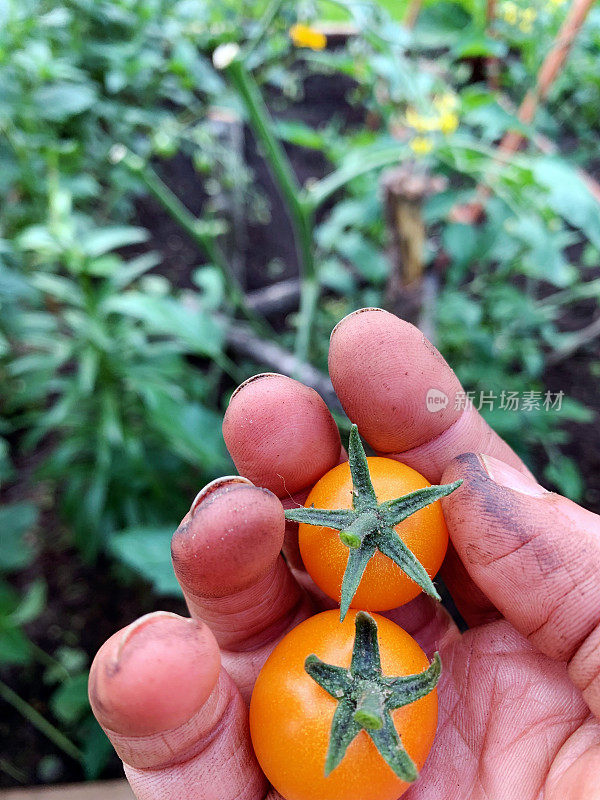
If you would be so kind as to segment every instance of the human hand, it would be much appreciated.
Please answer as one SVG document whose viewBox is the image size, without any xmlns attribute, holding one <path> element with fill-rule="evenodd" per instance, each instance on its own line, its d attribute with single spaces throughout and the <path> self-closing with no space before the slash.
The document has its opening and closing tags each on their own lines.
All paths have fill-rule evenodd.
<svg viewBox="0 0 600 800">
<path fill-rule="evenodd" d="M 443 608 L 424 595 L 388 614 L 417 639 L 429 655 L 439 649 L 444 667 L 438 693 L 440 706 L 437 737 L 420 778 L 403 796 L 403 800 L 594 800 L 600 799 L 600 518 L 538 485 L 511 449 L 490 429 L 474 409 L 427 411 L 425 396 L 433 386 L 453 398 L 461 387 L 448 365 L 417 329 L 385 312 L 368 309 L 345 318 L 332 333 L 329 374 L 349 417 L 375 451 L 409 464 L 435 483 L 464 479 L 461 488 L 442 501 L 452 543 L 441 574 L 470 629 L 462 636 Z M 95 713 L 125 764 L 125 771 L 138 800 L 280 800 L 261 773 L 251 748 L 245 703 L 262 664 L 279 638 L 323 604 L 301 569 L 292 529 L 285 536 L 286 563 L 279 553 L 284 539 L 284 512 L 274 493 L 288 504 L 302 502 L 312 485 L 344 456 L 333 419 L 316 393 L 283 376 L 265 375 L 247 381 L 233 396 L 224 421 L 224 437 L 238 470 L 256 485 L 234 478 L 212 484 L 201 494 L 173 537 L 173 562 L 193 620 L 169 614 L 149 614 L 113 636 L 97 654 L 90 676 L 90 699 Z"/>
</svg>

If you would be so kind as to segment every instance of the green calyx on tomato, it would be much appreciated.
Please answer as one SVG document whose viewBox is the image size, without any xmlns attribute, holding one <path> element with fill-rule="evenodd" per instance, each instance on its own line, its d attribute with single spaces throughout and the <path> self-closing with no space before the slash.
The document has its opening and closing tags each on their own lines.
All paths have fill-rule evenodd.
<svg viewBox="0 0 600 800">
<path fill-rule="evenodd" d="M 340 612 L 343 621 L 357 590 L 367 565 L 377 549 L 402 569 L 405 574 L 436 600 L 441 599 L 431 579 L 423 566 L 393 528 L 411 515 L 451 493 L 461 485 L 461 480 L 445 485 L 427 487 L 386 502 L 378 503 L 371 479 L 366 455 L 356 425 L 352 424 L 349 441 L 349 466 L 353 484 L 352 509 L 318 509 L 313 507 L 290 509 L 285 512 L 286 518 L 295 522 L 330 528 L 339 531 L 339 539 L 350 551 L 341 589 Z"/>
<path fill-rule="evenodd" d="M 329 775 L 341 762 L 348 747 L 361 730 L 365 730 L 384 760 L 401 780 L 411 783 L 417 779 L 418 773 L 416 766 L 404 748 L 392 720 L 391 711 L 410 704 L 430 693 L 437 685 L 441 672 L 441 661 L 437 651 L 429 666 L 420 674 L 392 677 L 382 675 L 376 620 L 365 612 L 358 612 L 355 621 L 355 636 L 350 669 L 324 663 L 315 655 L 308 656 L 305 662 L 305 671 L 338 702 L 332 723 L 325 767 L 325 776 Z"/>
</svg>

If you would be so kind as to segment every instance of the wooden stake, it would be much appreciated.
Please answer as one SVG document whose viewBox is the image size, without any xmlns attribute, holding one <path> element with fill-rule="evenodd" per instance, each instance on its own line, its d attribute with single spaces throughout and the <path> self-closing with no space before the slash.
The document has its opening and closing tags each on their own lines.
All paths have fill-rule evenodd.
<svg viewBox="0 0 600 800">
<path fill-rule="evenodd" d="M 562 70 L 578 34 L 595 0 L 574 0 L 572 5 L 563 23 L 552 48 L 547 55 L 539 71 L 535 88 L 527 93 L 522 103 L 517 116 L 520 122 L 527 124 L 532 123 L 539 104 L 545 100 L 551 87 Z M 502 140 L 500 147 L 504 152 L 517 152 L 523 139 L 522 134 L 516 131 L 509 131 Z"/>
<path fill-rule="evenodd" d="M 573 0 L 571 7 L 560 29 L 553 46 L 547 55 L 539 71 L 535 87 L 527 93 L 517 113 L 518 120 L 526 125 L 532 123 L 539 104 L 545 100 L 553 84 L 563 68 L 577 36 L 595 0 Z M 480 186 L 477 191 L 477 200 L 472 203 L 454 208 L 451 213 L 451 219 L 468 224 L 475 224 L 482 216 L 484 203 L 490 193 L 486 187 Z M 504 153 L 514 153 L 519 149 L 524 137 L 519 131 L 508 131 L 497 148 Z M 596 197 L 596 189 L 591 190 Z M 586 183 L 590 184 L 586 175 Z"/>
<path fill-rule="evenodd" d="M 427 197 L 442 191 L 446 185 L 445 179 L 439 176 L 432 176 L 418 169 L 414 163 L 409 162 L 383 173 L 381 180 L 390 243 L 391 267 L 386 294 L 386 305 L 390 310 L 411 322 L 418 322 L 420 316 L 423 298 L 424 250 L 426 233 L 422 212 L 423 204 Z"/>
<path fill-rule="evenodd" d="M 403 22 L 403 26 L 411 31 L 415 26 L 421 10 L 422 4 L 422 0 L 411 0 L 404 17 Z"/>
<path fill-rule="evenodd" d="M 486 75 L 488 84 L 493 91 L 498 91 L 500 87 L 500 60 L 495 56 L 491 56 L 486 59 Z M 486 29 L 487 33 L 490 38 L 495 38 L 495 33 L 493 29 L 493 24 L 496 17 L 496 0 L 487 0 L 486 11 Z"/>
</svg>

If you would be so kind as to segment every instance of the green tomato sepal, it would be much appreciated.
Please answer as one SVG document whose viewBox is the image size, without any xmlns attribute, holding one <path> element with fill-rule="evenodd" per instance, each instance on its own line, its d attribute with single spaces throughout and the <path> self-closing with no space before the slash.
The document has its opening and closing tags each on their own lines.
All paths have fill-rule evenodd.
<svg viewBox="0 0 600 800">
<path fill-rule="evenodd" d="M 350 549 L 348 560 L 342 583 L 340 606 L 340 619 L 344 620 L 368 563 L 377 550 L 392 560 L 403 572 L 429 595 L 439 601 L 440 597 L 428 573 L 393 528 L 411 515 L 453 492 L 462 484 L 462 480 L 443 485 L 426 487 L 386 502 L 378 503 L 369 472 L 367 457 L 359 435 L 357 425 L 352 424 L 349 441 L 349 464 L 353 487 L 352 509 L 317 509 L 313 507 L 289 509 L 285 513 L 286 519 L 300 523 L 331 528 L 338 531 L 341 542 Z"/>
<path fill-rule="evenodd" d="M 348 747 L 361 730 L 365 730 L 388 765 L 401 780 L 411 783 L 418 778 L 417 768 L 403 746 L 392 719 L 391 711 L 414 702 L 430 693 L 437 685 L 441 672 L 441 661 L 437 651 L 430 665 L 421 673 L 406 676 L 392 677 L 383 676 L 381 665 L 376 622 L 368 613 L 359 611 L 355 619 L 355 637 L 350 669 L 325 663 L 314 654 L 307 657 L 304 667 L 309 676 L 336 700 L 338 704 L 334 713 L 325 765 L 325 775 L 329 775 L 341 762 Z"/>
</svg>

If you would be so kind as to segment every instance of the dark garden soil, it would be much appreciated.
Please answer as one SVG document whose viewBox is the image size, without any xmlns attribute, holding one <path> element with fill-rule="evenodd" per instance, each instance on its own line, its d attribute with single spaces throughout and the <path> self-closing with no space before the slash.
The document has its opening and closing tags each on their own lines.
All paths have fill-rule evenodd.
<svg viewBox="0 0 600 800">
<path fill-rule="evenodd" d="M 160 608 L 185 613 L 183 602 L 155 598 L 149 585 L 103 557 L 93 567 L 83 564 L 78 553 L 69 548 L 60 524 L 52 513 L 45 511 L 40 529 L 43 549 L 31 568 L 19 576 L 19 582 L 25 586 L 35 578 L 43 578 L 48 585 L 48 605 L 40 617 L 27 629 L 32 638 L 44 650 L 51 653 L 64 646 L 84 649 L 89 660 L 109 635 L 138 616 Z M 246 134 L 245 156 L 271 206 L 271 218 L 267 225 L 249 225 L 245 232 L 245 288 L 250 291 L 282 279 L 297 276 L 298 269 L 291 227 L 267 170 L 250 135 Z M 7 704 L 0 700 L 0 739 L 4 744 L 0 759 L 0 787 L 83 779 L 81 767 L 59 751 Z M 151 245 L 164 257 L 161 272 L 179 287 L 191 286 L 191 272 L 203 262 L 197 249 L 151 198 L 142 198 L 137 203 L 137 222 L 152 231 Z M 346 95 L 351 86 L 338 77 L 315 76 L 306 82 L 304 98 L 286 113 L 315 126 L 328 122 L 334 112 L 350 125 L 365 123 L 360 112 L 348 105 Z M 552 392 L 563 391 L 597 412 L 599 408 L 597 383 L 600 366 L 600 348 L 596 340 L 569 359 L 547 370 L 544 381 Z M 564 449 L 578 464 L 587 484 L 583 504 L 600 513 L 600 428 L 595 421 L 590 424 L 571 424 L 566 427 L 572 440 Z M 2 677 L 38 711 L 52 719 L 48 704 L 53 688 L 45 683 L 43 665 L 5 671 Z M 192 212 L 200 212 L 205 197 L 201 180 L 186 158 L 178 157 L 162 167 L 164 178 Z M 300 181 L 324 175 L 328 168 L 319 152 L 294 147 L 287 148 Z M 562 320 L 565 330 L 577 330 L 592 321 L 597 310 L 592 302 L 574 305 Z M 119 762 L 114 756 L 103 776 L 112 777 L 121 774 Z M 272 106 L 277 112 L 277 98 L 272 98 Z"/>
<path fill-rule="evenodd" d="M 544 375 L 544 383 L 551 392 L 565 391 L 565 395 L 579 402 L 594 412 L 595 418 L 589 423 L 568 422 L 563 427 L 570 440 L 560 448 L 564 454 L 572 458 L 578 466 L 584 481 L 584 493 L 580 503 L 596 513 L 600 513 L 600 427 L 597 422 L 600 411 L 600 344 L 597 339 L 561 363 L 549 368 Z M 582 304 L 573 307 L 561 322 L 565 330 L 579 330 L 592 322 L 598 311 Z"/>
<path fill-rule="evenodd" d="M 186 614 L 184 602 L 169 598 L 156 598 L 149 584 L 122 570 L 102 556 L 94 566 L 83 565 L 77 552 L 65 545 L 57 520 L 49 514 L 43 518 L 42 526 L 45 548 L 32 567 L 19 577 L 25 585 L 37 578 L 43 578 L 47 585 L 48 603 L 41 616 L 26 628 L 31 638 L 46 653 L 53 653 L 59 648 L 66 647 L 84 650 L 89 663 L 103 642 L 117 630 L 143 614 L 161 609 Z M 0 735 L 3 763 L 10 765 L 13 775 L 0 771 L 0 787 L 84 780 L 81 767 L 57 748 L 3 701 L 0 717 Z M 2 676 L 14 690 L 47 719 L 53 720 L 50 702 L 55 687 L 44 682 L 46 667 L 40 663 L 22 668 L 13 668 Z M 116 756 L 112 756 L 102 777 L 122 776 L 122 768 Z M 76 728 L 71 730 L 58 723 L 62 730 L 66 730 L 76 741 Z"/>
</svg>

